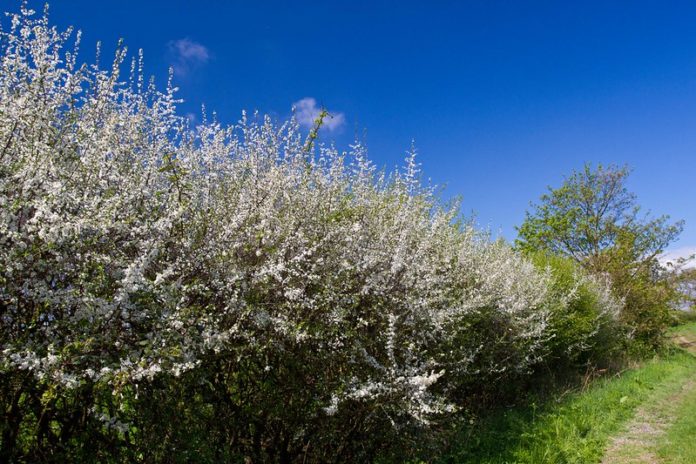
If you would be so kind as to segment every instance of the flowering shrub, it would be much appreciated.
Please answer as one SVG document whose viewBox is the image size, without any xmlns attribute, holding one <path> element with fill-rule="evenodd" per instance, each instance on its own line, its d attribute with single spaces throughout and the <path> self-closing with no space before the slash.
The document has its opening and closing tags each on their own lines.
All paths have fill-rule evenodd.
<svg viewBox="0 0 696 464">
<path fill-rule="evenodd" d="M 553 331 L 548 319 L 559 298 L 548 272 L 541 271 L 506 245 L 457 220 L 457 207 L 445 208 L 430 189 L 420 184 L 414 155 L 409 155 L 404 168 L 389 175 L 377 171 L 358 142 L 347 152 L 305 141 L 294 118 L 280 125 L 265 117 L 243 115 L 238 124 L 226 128 L 213 119 L 193 128 L 176 111 L 175 88 L 160 91 L 143 77 L 142 58 L 134 59 L 125 80 L 126 48 L 120 47 L 110 69 L 77 64 L 77 46 L 66 50 L 72 32 L 60 32 L 25 7 L 12 16 L 0 40 L 0 366 L 3 411 L 2 450 L 5 459 L 113 461 L 221 461 L 238 459 L 292 461 L 367 460 L 384 451 L 391 440 L 421 429 L 467 405 L 470 386 L 526 373 L 547 354 Z M 581 341 L 567 349 L 582 350 L 589 346 Z"/>
</svg>

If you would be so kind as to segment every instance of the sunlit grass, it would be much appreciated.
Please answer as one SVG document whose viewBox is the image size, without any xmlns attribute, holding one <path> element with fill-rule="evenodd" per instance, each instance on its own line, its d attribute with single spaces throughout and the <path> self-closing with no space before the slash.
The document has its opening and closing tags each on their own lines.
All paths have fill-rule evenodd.
<svg viewBox="0 0 696 464">
<path fill-rule="evenodd" d="M 658 454 L 664 464 L 689 464 L 696 463 L 696 389 L 693 389 L 684 399 L 681 405 L 677 419 L 673 425 L 668 429 L 666 434 L 660 441 L 658 448 Z"/>
<path fill-rule="evenodd" d="M 501 412 L 474 428 L 462 432 L 459 440 L 444 462 L 463 463 L 586 463 L 599 462 L 611 436 L 618 431 L 633 415 L 638 407 L 653 399 L 676 389 L 690 377 L 696 374 L 696 357 L 680 349 L 673 349 L 668 352 L 644 363 L 640 368 L 627 371 L 621 375 L 599 380 L 584 392 L 575 392 L 560 399 L 553 399 L 538 407 L 534 403 Z M 696 398 L 692 400 L 689 410 L 668 434 L 669 439 L 684 450 L 684 460 L 676 460 L 668 462 L 696 462 L 696 449 L 692 439 L 696 424 Z M 696 323 L 677 329 L 679 333 L 696 338 Z"/>
</svg>

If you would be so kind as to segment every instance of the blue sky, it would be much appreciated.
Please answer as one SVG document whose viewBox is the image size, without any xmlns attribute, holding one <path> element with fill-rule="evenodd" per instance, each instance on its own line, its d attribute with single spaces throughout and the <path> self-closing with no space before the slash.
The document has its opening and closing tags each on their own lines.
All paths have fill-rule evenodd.
<svg viewBox="0 0 696 464">
<path fill-rule="evenodd" d="M 121 36 L 132 51 L 143 47 L 147 71 L 164 83 L 168 66 L 176 68 L 183 112 L 196 114 L 203 103 L 224 121 L 235 122 L 244 108 L 285 118 L 294 102 L 309 115 L 315 105 L 325 105 L 336 117 L 321 136 L 345 148 L 357 134 L 366 141 L 373 160 L 390 168 L 401 161 L 414 138 L 426 178 L 446 187 L 445 196 L 462 196 L 464 213 L 475 213 L 479 224 L 512 240 L 529 204 L 585 162 L 627 164 L 633 168 L 629 185 L 645 209 L 687 221 L 683 235 L 672 248 L 696 248 L 696 6 L 693 2 L 569 2 L 423 1 L 283 2 L 80 0 L 52 0 L 51 20 L 60 26 L 74 25 L 83 30 L 82 58 L 91 59 L 97 39 L 110 51 Z"/>
</svg>

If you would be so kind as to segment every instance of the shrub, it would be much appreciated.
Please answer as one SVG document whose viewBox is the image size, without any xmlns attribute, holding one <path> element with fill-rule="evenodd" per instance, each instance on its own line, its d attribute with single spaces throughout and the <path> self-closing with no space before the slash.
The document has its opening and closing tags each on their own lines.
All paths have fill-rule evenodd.
<svg viewBox="0 0 696 464">
<path fill-rule="evenodd" d="M 531 253 L 530 259 L 542 270 L 547 270 L 551 276 L 551 295 L 549 301 L 549 333 L 553 335 L 547 344 L 548 352 L 547 362 L 559 362 L 565 365 L 574 365 L 590 363 L 601 363 L 616 354 L 622 339 L 621 334 L 625 329 L 620 322 L 623 304 L 613 296 L 610 281 L 588 273 L 572 260 L 564 257 L 541 252 Z"/>
<path fill-rule="evenodd" d="M 64 51 L 71 32 L 59 32 L 24 6 L 0 38 L 0 261 L 2 452 L 3 460 L 114 462 L 213 462 L 243 460 L 292 462 L 367 461 L 375 456 L 418 451 L 413 437 L 425 438 L 438 429 L 430 426 L 468 403 L 468 393 L 484 383 L 527 374 L 549 351 L 550 277 L 502 242 L 493 240 L 457 219 L 457 205 L 446 209 L 429 188 L 420 185 L 414 156 L 390 176 L 377 172 L 358 142 L 346 154 L 330 146 L 307 144 L 294 119 L 278 125 L 269 118 L 246 117 L 230 128 L 211 120 L 192 129 L 176 112 L 177 99 L 171 83 L 162 93 L 143 79 L 141 63 L 134 59 L 128 81 L 120 80 L 127 49 L 120 47 L 110 69 L 78 65 L 75 51 Z"/>
<path fill-rule="evenodd" d="M 630 171 L 626 168 L 599 165 L 594 169 L 587 164 L 583 169 L 572 173 L 559 188 L 549 190 L 526 216 L 525 220 L 518 230 L 519 236 L 515 244 L 522 251 L 544 251 L 570 258 L 594 275 L 610 277 L 614 294 L 623 301 L 622 322 L 631 329 L 632 349 L 639 351 L 653 351 L 662 344 L 664 333 L 669 321 L 668 313 L 677 296 L 675 289 L 668 280 L 657 258 L 678 236 L 683 227 L 683 221 L 670 224 L 668 216 L 653 217 L 641 214 L 635 195 L 627 190 L 626 183 Z"/>
</svg>

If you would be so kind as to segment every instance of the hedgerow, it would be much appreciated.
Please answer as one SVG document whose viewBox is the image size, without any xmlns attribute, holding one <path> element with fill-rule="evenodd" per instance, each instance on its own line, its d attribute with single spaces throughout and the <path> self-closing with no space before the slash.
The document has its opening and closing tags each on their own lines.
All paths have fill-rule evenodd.
<svg viewBox="0 0 696 464">
<path fill-rule="evenodd" d="M 111 68 L 79 64 L 70 29 L 62 33 L 25 6 L 12 16 L 0 39 L 0 393 L 2 458 L 7 461 L 164 462 L 276 461 L 283 462 L 356 462 L 416 452 L 471 403 L 480 386 L 516 381 L 558 350 L 559 334 L 569 338 L 580 322 L 583 332 L 562 348 L 573 358 L 596 348 L 591 338 L 614 320 L 621 307 L 599 280 L 590 283 L 583 277 L 556 286 L 552 268 L 539 266 L 459 217 L 458 205 L 446 207 L 430 187 L 421 185 L 414 153 L 392 175 L 376 170 L 359 141 L 346 152 L 306 139 L 294 118 L 284 122 L 244 114 L 238 123 L 228 127 L 212 119 L 194 127 L 177 113 L 176 90 L 171 83 L 162 91 L 144 78 L 141 54 L 128 65 L 126 47 L 119 47 Z M 591 315 L 574 308 L 578 298 L 593 301 Z"/>
</svg>

